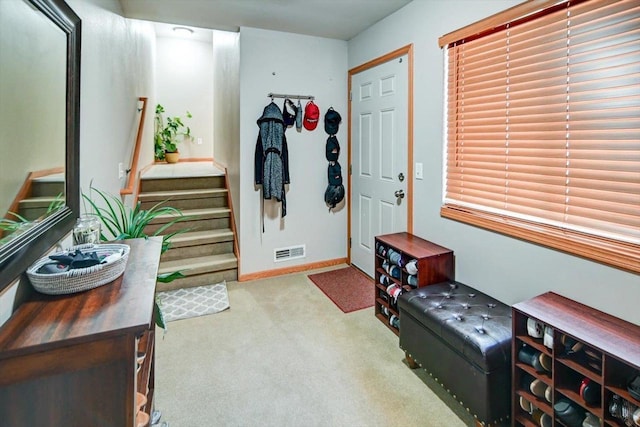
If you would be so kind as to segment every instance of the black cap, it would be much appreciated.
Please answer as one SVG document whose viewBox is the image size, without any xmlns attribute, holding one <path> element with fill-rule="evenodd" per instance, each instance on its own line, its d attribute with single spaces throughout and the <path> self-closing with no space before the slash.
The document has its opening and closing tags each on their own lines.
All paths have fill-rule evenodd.
<svg viewBox="0 0 640 427">
<path fill-rule="evenodd" d="M 345 194 L 345 190 L 343 185 L 328 185 L 325 191 L 324 199 L 326 204 L 332 209 L 339 203 L 344 199 Z"/>
<path fill-rule="evenodd" d="M 337 161 L 335 162 L 330 162 L 328 168 L 328 179 L 329 185 L 337 186 L 338 185 L 342 185 L 342 180 L 341 169 L 340 165 Z"/>
<path fill-rule="evenodd" d="M 283 121 L 285 128 L 293 126 L 295 124 L 296 118 L 297 108 L 290 99 L 286 99 L 283 106 L 282 117 L 283 115 Z M 287 105 L 293 109 L 293 114 L 288 111 Z"/>
<path fill-rule="evenodd" d="M 326 159 L 329 161 L 337 161 L 340 153 L 340 147 L 338 141 L 336 137 L 332 135 L 327 139 L 326 146 Z"/>
<path fill-rule="evenodd" d="M 337 134 L 341 120 L 340 114 L 331 107 L 330 107 L 325 115 L 325 130 L 327 134 L 332 135 Z"/>
</svg>

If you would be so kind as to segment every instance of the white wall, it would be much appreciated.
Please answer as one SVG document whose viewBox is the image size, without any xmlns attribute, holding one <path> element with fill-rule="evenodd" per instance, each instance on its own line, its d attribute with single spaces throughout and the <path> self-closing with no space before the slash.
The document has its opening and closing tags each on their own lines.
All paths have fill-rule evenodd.
<svg viewBox="0 0 640 427">
<path fill-rule="evenodd" d="M 227 168 L 227 175 L 229 182 L 234 212 L 234 217 L 236 224 L 240 223 L 239 215 L 241 207 L 240 200 L 240 137 L 239 124 L 240 108 L 239 104 L 240 86 L 240 56 L 239 33 L 223 31 L 213 31 L 213 66 L 214 96 L 213 100 L 214 118 L 213 122 L 214 130 L 214 146 L 215 160 Z M 242 230 L 237 229 L 237 234 L 240 234 Z"/>
<path fill-rule="evenodd" d="M 181 158 L 213 158 L 213 49 L 211 39 L 208 42 L 177 37 L 157 37 L 156 72 L 156 90 L 158 103 L 164 106 L 165 110 L 164 118 L 177 116 L 183 119 L 183 123 L 191 129 L 192 140 L 179 143 L 178 148 Z M 192 118 L 186 118 L 187 110 L 192 114 Z M 202 138 L 202 144 L 197 144 L 198 138 Z"/>
<path fill-rule="evenodd" d="M 415 180 L 414 215 L 414 234 L 455 250 L 456 260 L 456 279 L 490 294 L 509 305 L 551 290 L 639 325 L 640 276 L 633 274 L 522 241 L 442 218 L 439 214 L 442 198 L 443 148 L 443 55 L 436 40 L 442 35 L 514 5 L 521 1 L 491 0 L 445 1 L 415 1 L 357 36 L 349 42 L 349 69 L 412 42 L 415 54 L 414 111 L 414 161 L 424 163 L 424 180 Z"/>
<path fill-rule="evenodd" d="M 151 24 L 123 18 L 119 2 L 115 0 L 68 0 L 69 4 L 82 19 L 80 162 L 80 184 L 83 191 L 88 192 L 90 181 L 99 189 L 117 195 L 126 182 L 118 178 L 118 163 L 122 162 L 128 165 L 134 145 L 139 116 L 137 109 L 139 96 L 147 96 L 149 100 L 143 141 L 152 141 L 153 121 L 155 33 Z M 142 164 L 153 162 L 153 143 L 147 143 L 141 153 Z"/>
<path fill-rule="evenodd" d="M 342 41 L 241 27 L 240 38 L 240 155 L 241 160 L 240 181 L 240 225 L 241 275 L 250 273 L 346 257 L 346 208 L 330 213 L 324 201 L 324 194 L 327 184 L 327 161 L 325 155 L 326 134 L 322 123 L 312 132 L 304 130 L 299 134 L 294 127 L 286 131 L 288 146 L 291 182 L 287 192 L 287 217 L 280 219 L 280 203 L 266 200 L 264 206 L 264 233 L 262 232 L 261 193 L 254 185 L 254 173 L 253 162 L 258 130 L 256 122 L 269 102 L 267 93 L 314 95 L 323 120 L 325 111 L 331 106 L 346 118 L 347 68 L 347 43 Z M 273 249 L 306 243 L 307 258 L 277 263 L 273 262 Z M 337 134 L 339 141 L 346 147 L 346 119 Z M 347 150 L 343 150 L 339 160 L 345 166 Z M 284 99 L 275 99 L 281 109 Z"/>
<path fill-rule="evenodd" d="M 116 195 L 125 182 L 118 179 L 117 166 L 119 162 L 128 162 L 138 124 L 138 96 L 148 96 L 153 106 L 155 32 L 150 24 L 123 18 L 119 2 L 115 0 L 68 0 L 69 5 L 82 19 L 80 158 L 80 184 L 83 190 L 87 191 L 92 178 L 96 187 Z M 10 316 L 16 300 L 20 300 L 25 291 L 15 284 L 0 293 L 0 325 Z M 153 144 L 147 144 L 141 153 L 142 162 L 153 162 Z M 145 123 L 145 139 L 152 142 L 152 126 L 153 114 L 148 114 Z M 60 243 L 67 248 L 71 243 L 69 237 Z"/>
</svg>

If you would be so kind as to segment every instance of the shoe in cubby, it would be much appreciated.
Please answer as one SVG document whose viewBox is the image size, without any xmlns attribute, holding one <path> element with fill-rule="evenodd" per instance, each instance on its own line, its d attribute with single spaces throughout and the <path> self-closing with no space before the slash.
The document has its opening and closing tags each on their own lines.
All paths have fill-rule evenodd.
<svg viewBox="0 0 640 427">
<path fill-rule="evenodd" d="M 551 371 L 552 365 L 551 358 L 547 355 L 538 350 L 531 346 L 523 345 L 518 354 L 518 360 L 521 362 L 533 367 L 536 371 L 542 373 Z"/>
<path fill-rule="evenodd" d="M 586 417 L 585 410 L 577 404 L 567 399 L 562 398 L 556 402 L 554 406 L 554 410 L 555 414 L 566 427 L 581 427 Z"/>
</svg>

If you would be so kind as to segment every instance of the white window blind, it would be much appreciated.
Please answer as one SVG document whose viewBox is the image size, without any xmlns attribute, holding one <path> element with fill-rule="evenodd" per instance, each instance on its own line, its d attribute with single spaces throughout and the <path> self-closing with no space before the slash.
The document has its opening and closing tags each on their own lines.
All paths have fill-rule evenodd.
<svg viewBox="0 0 640 427">
<path fill-rule="evenodd" d="M 571 252 L 576 241 L 601 247 L 597 250 L 580 248 L 578 254 L 610 263 L 606 258 L 628 257 L 614 264 L 633 271 L 640 271 L 640 0 L 589 0 L 565 2 L 512 19 L 499 27 L 476 32 L 447 45 L 447 150 L 444 215 L 459 219 L 480 218 L 481 225 Z M 608 255 L 603 256 L 601 240 L 606 240 Z M 520 223 L 525 229 L 508 231 Z"/>
</svg>

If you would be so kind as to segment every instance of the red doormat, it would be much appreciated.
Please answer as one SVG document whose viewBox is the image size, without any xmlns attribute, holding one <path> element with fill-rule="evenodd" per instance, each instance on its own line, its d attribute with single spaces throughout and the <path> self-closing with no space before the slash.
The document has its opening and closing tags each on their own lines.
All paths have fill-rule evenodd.
<svg viewBox="0 0 640 427">
<path fill-rule="evenodd" d="M 373 279 L 354 267 L 350 266 L 345 268 L 309 275 L 309 279 L 315 283 L 342 311 L 346 313 L 370 307 L 374 305 L 374 283 Z"/>
</svg>

